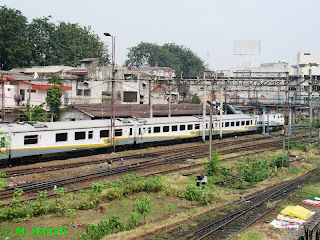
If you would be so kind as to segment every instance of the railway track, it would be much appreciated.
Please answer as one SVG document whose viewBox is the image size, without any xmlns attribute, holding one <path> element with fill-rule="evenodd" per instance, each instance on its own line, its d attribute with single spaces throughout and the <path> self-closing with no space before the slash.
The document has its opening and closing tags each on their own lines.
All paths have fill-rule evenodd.
<svg viewBox="0 0 320 240">
<path fill-rule="evenodd" d="M 8 188 L 1 193 L 0 200 L 4 200 L 10 198 L 16 188 L 21 188 L 26 193 L 34 193 L 40 190 L 51 189 L 56 186 L 60 187 L 86 181 L 98 180 L 98 179 L 113 175 L 134 172 L 139 170 L 162 165 L 182 162 L 188 159 L 196 159 L 207 156 L 207 150 L 208 146 L 203 145 L 201 149 L 197 146 L 188 149 L 180 148 L 182 149 L 173 152 L 163 151 L 163 155 L 159 154 L 157 156 L 153 155 L 151 159 L 148 159 L 128 165 L 119 167 L 105 169 L 82 174 L 74 176 L 57 179 L 46 181 L 18 185 L 14 187 Z M 269 149 L 277 149 L 282 140 L 280 139 L 273 139 L 273 142 L 268 139 L 268 142 L 257 143 L 256 139 L 253 139 L 253 142 L 248 142 L 236 148 L 232 146 L 227 149 L 220 151 L 223 154 L 242 151 L 256 150 L 265 151 Z M 201 166 L 202 164 L 194 164 L 194 165 L 172 169 L 167 171 L 157 172 L 157 174 L 165 174 L 176 171 L 185 170 Z M 154 173 L 149 175 L 154 175 Z M 151 157 L 145 154 L 144 155 Z"/>
<path fill-rule="evenodd" d="M 113 162 L 120 161 L 121 157 L 125 160 L 134 160 L 149 159 L 158 158 L 161 156 L 166 157 L 168 150 L 164 150 L 151 153 L 146 153 L 130 155 L 118 156 L 106 156 L 106 154 L 102 154 L 90 157 L 90 160 L 73 163 L 66 163 L 62 165 L 56 165 L 39 168 L 40 167 L 24 167 L 23 169 L 17 170 L 4 169 L 0 170 L 5 172 L 7 177 L 12 177 L 30 174 L 61 170 L 64 169 L 73 168 L 90 165 L 99 164 L 103 163 L 111 159 Z M 270 136 L 258 136 L 258 137 L 242 139 L 234 139 L 226 141 L 215 143 L 215 148 L 222 148 L 229 145 L 242 144 L 240 143 L 248 142 L 257 141 L 265 139 L 270 139 Z M 196 149 L 200 148 L 205 151 L 208 149 L 209 145 L 199 145 L 201 146 L 186 147 L 180 146 L 175 149 L 178 151 L 189 151 L 191 152 Z"/>
<path fill-rule="evenodd" d="M 184 238 L 187 239 L 195 239 L 199 240 L 208 239 L 229 239 L 246 228 L 277 207 L 279 203 L 285 199 L 291 194 L 297 190 L 301 185 L 309 183 L 320 180 L 320 175 L 319 177 L 320 170 L 319 168 L 297 179 L 283 184 L 275 187 L 255 197 L 250 199 L 250 202 L 242 205 L 241 209 L 232 213 L 222 217 L 204 226 L 188 233 Z M 272 207 L 268 207 L 267 202 L 278 202 Z"/>
</svg>

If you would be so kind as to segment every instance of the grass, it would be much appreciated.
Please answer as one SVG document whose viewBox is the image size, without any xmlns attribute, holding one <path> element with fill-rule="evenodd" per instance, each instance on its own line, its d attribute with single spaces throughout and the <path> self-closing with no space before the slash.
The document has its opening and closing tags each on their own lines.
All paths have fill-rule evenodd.
<svg viewBox="0 0 320 240">
<path fill-rule="evenodd" d="M 303 198 L 320 197 L 320 189 L 318 183 L 316 183 L 302 188 L 297 191 L 295 195 L 296 197 Z"/>
<path fill-rule="evenodd" d="M 290 168 L 289 171 L 290 174 L 296 175 L 304 171 L 303 170 L 303 169 L 296 167 L 292 167 L 294 168 Z"/>
</svg>

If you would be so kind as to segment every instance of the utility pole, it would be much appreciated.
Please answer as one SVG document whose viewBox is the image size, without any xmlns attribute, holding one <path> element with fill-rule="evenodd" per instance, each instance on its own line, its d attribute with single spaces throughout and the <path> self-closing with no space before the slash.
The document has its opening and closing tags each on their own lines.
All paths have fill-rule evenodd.
<svg viewBox="0 0 320 240">
<path fill-rule="evenodd" d="M 309 87 L 308 96 L 309 114 L 309 144 L 313 143 L 312 142 L 312 69 L 309 69 L 309 79 L 308 83 Z"/>
<path fill-rule="evenodd" d="M 154 117 L 153 116 L 153 112 L 152 99 L 152 79 L 150 79 L 149 82 L 149 106 L 150 118 Z"/>
<path fill-rule="evenodd" d="M 205 122 L 206 112 L 206 91 L 207 83 L 205 79 L 205 74 L 204 72 L 204 77 L 203 84 L 204 82 L 203 91 L 203 121 L 202 126 L 203 124 L 202 139 L 203 143 L 205 143 L 205 138 L 206 126 Z"/>
<path fill-rule="evenodd" d="M 262 115 L 263 121 L 262 119 L 263 125 L 262 130 L 262 134 L 265 134 L 265 107 L 263 107 L 263 117 Z"/>
<path fill-rule="evenodd" d="M 287 140 L 287 151 L 288 163 L 288 167 L 289 169 L 290 152 L 290 134 L 289 134 L 291 131 L 291 123 L 290 100 L 290 87 L 289 74 L 287 71 L 286 75 L 287 87 L 287 95 L 286 100 L 287 98 L 287 109 L 288 119 Z"/>
<path fill-rule="evenodd" d="M 109 33 L 104 33 L 104 35 L 112 38 L 112 94 L 111 109 L 112 113 L 111 120 L 111 134 L 112 138 L 113 152 L 115 152 L 115 71 L 115 36 L 114 36 Z"/>
<path fill-rule="evenodd" d="M 212 157 L 212 129 L 213 131 L 212 126 L 212 122 L 213 108 L 213 104 L 211 100 L 210 107 L 210 115 L 209 126 L 210 124 L 209 129 L 210 129 L 209 136 L 209 161 L 211 161 Z"/>
<path fill-rule="evenodd" d="M 220 119 L 219 123 L 220 131 L 219 129 L 220 140 L 222 140 L 222 122 L 223 106 L 223 86 L 221 83 L 220 88 Z"/>
<path fill-rule="evenodd" d="M 2 116 L 1 114 L 2 122 L 6 121 L 5 120 L 5 98 L 4 83 L 4 76 L 3 73 L 1 79 L 2 95 L 1 97 L 2 101 Z"/>
<path fill-rule="evenodd" d="M 168 113 L 168 117 L 171 117 L 171 98 L 172 100 L 171 95 L 171 84 L 170 80 L 168 81 L 169 85 L 169 103 L 168 108 L 169 106 Z"/>
</svg>

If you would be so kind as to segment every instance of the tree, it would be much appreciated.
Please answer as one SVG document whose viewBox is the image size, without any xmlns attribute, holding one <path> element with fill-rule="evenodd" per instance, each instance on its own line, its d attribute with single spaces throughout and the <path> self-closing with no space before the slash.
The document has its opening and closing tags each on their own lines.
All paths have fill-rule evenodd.
<svg viewBox="0 0 320 240">
<path fill-rule="evenodd" d="M 0 8 L 0 69 L 8 70 L 17 67 L 28 67 L 32 65 L 60 65 L 77 66 L 80 58 L 99 58 L 101 64 L 108 64 L 110 61 L 107 47 L 97 34 L 93 33 L 90 26 L 84 27 L 77 24 L 61 22 L 57 25 L 51 22 L 51 16 L 33 19 L 29 25 L 27 19 L 20 11 L 2 6 Z"/>
<path fill-rule="evenodd" d="M 100 58 L 100 64 L 105 64 L 109 63 L 109 57 L 107 48 L 97 35 L 92 32 L 90 27 L 83 27 L 77 24 L 68 23 L 60 22 L 53 33 L 51 41 L 54 53 L 52 61 L 52 64 L 62 64 L 72 66 L 77 66 L 80 59 L 85 58 Z"/>
<path fill-rule="evenodd" d="M 198 75 L 202 75 L 205 69 L 203 61 L 194 53 L 189 49 L 183 46 L 177 45 L 173 43 L 167 43 L 161 46 L 153 43 L 141 42 L 137 46 L 129 48 L 129 52 L 127 55 L 127 59 L 124 64 L 127 66 L 142 67 L 146 66 L 153 67 L 169 67 L 173 69 L 178 73 L 184 72 L 183 75 L 187 77 L 194 77 Z"/>
<path fill-rule="evenodd" d="M 195 95 L 193 95 L 192 100 L 191 100 L 193 104 L 200 104 L 201 102 L 201 100 L 199 96 Z"/>
<path fill-rule="evenodd" d="M 54 23 L 49 22 L 51 16 L 47 16 L 49 17 L 37 18 L 33 19 L 31 23 L 29 24 L 27 29 L 28 31 L 28 39 L 31 45 L 32 53 L 32 65 L 52 65 L 57 64 L 53 61 L 55 54 L 55 47 L 53 46 L 52 37 L 55 31 L 56 27 Z"/>
<path fill-rule="evenodd" d="M 31 55 L 31 51 L 30 44 L 27 37 L 27 18 L 18 10 L 8 8 L 5 6 L 1 6 L 0 9 L 0 69 L 7 70 L 17 67 L 28 67 L 30 64 Z"/>
<path fill-rule="evenodd" d="M 27 102 L 25 111 L 19 110 L 23 115 L 16 119 L 15 121 L 19 120 L 20 121 L 34 121 L 45 122 L 48 120 L 46 116 L 46 112 L 44 108 L 45 102 L 40 104 L 41 105 L 31 106 L 30 103 L 30 99 L 28 99 Z"/>
<path fill-rule="evenodd" d="M 47 92 L 46 102 L 48 105 L 50 109 L 51 119 L 51 121 L 57 121 L 60 119 L 62 112 L 60 108 L 61 104 L 61 102 L 62 90 L 58 87 L 63 84 L 62 83 L 60 76 L 55 75 L 51 77 L 50 76 L 48 84 L 49 83 L 54 85 L 54 87 L 49 89 Z"/>
</svg>

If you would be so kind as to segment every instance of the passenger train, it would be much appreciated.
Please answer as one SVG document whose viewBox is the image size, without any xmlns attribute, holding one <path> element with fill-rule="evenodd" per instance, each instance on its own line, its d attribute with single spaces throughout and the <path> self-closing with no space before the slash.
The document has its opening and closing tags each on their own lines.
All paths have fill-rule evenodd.
<svg viewBox="0 0 320 240">
<path fill-rule="evenodd" d="M 104 120 L 89 120 L 66 122 L 30 122 L 8 123 L 0 124 L 0 130 L 6 133 L 10 138 L 10 146 L 6 149 L 1 149 L 2 154 L 0 159 L 12 159 L 33 156 L 83 150 L 89 150 L 101 148 L 111 148 L 113 138 L 110 119 Z M 205 116 L 205 126 L 203 124 L 203 120 L 202 116 L 180 116 L 178 117 L 133 118 L 122 118 L 116 119 L 115 124 L 114 140 L 116 146 L 130 145 L 174 140 L 181 139 L 191 139 L 201 137 L 203 133 L 203 127 L 205 127 L 205 135 L 209 136 L 210 129 L 209 124 L 209 116 Z M 257 130 L 259 127 L 256 116 L 243 114 L 222 115 L 222 130 L 223 134 L 250 132 Z M 212 131 L 213 135 L 219 134 L 220 120 L 220 116 L 214 115 L 212 123 Z"/>
</svg>

